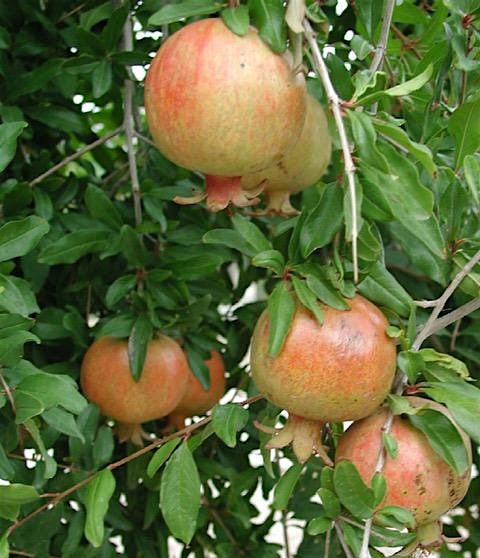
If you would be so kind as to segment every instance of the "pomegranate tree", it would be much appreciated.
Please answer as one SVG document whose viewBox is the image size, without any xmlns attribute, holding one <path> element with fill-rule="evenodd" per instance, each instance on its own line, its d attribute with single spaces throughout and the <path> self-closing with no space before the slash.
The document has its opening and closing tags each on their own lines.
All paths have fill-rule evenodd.
<svg viewBox="0 0 480 558">
<path fill-rule="evenodd" d="M 266 212 L 286 215 L 298 213 L 290 204 L 290 194 L 301 191 L 318 181 L 325 171 L 330 161 L 331 151 L 331 143 L 326 116 L 320 103 L 308 94 L 305 122 L 299 139 L 283 157 L 273 165 L 259 172 L 244 176 L 242 180 L 242 188 L 256 192 L 262 189 L 268 200 Z"/>
<path fill-rule="evenodd" d="M 258 389 L 274 404 L 287 410 L 291 416 L 288 425 L 271 440 L 270 447 L 282 447 L 292 442 L 299 461 L 305 461 L 311 454 L 313 449 L 329 462 L 320 442 L 321 430 L 324 423 L 360 419 L 374 412 L 382 403 L 389 391 L 393 380 L 396 364 L 395 342 L 386 335 L 387 320 L 378 308 L 359 294 L 348 301 L 350 310 L 342 311 L 323 305 L 324 322 L 321 326 L 314 316 L 302 306 L 297 306 L 290 329 L 281 352 L 275 357 L 269 356 L 268 347 L 270 322 L 268 312 L 264 312 L 258 320 L 252 339 L 251 354 L 251 372 Z"/>
<path fill-rule="evenodd" d="M 242 191 L 240 177 L 266 167 L 277 161 L 300 135 L 305 117 L 306 96 L 303 75 L 294 73 L 285 58 L 276 54 L 260 39 L 256 30 L 252 27 L 243 38 L 231 32 L 221 19 L 208 18 L 187 25 L 168 39 L 159 50 L 151 64 L 145 83 L 145 109 L 150 130 L 160 151 L 177 165 L 206 174 L 206 194 L 189 199 L 180 198 L 176 201 L 185 203 L 198 201 L 206 196 L 208 208 L 216 211 L 224 208 L 231 201 L 238 205 L 248 205 L 255 193 Z"/>
<path fill-rule="evenodd" d="M 226 384 L 224 363 L 220 354 L 216 351 L 212 351 L 211 356 L 206 362 L 210 375 L 210 388 L 206 390 L 190 370 L 188 377 L 186 390 L 182 398 L 174 410 L 169 416 L 169 421 L 171 425 L 177 428 L 182 428 L 185 424 L 185 418 L 197 415 L 203 415 L 215 405 L 224 394 Z"/>
<path fill-rule="evenodd" d="M 466 494 L 470 482 L 472 458 L 470 439 L 459 427 L 455 425 L 463 440 L 468 454 L 469 466 L 461 475 L 447 464 L 432 448 L 426 436 L 412 425 L 408 419 L 397 415 L 393 421 L 391 433 L 397 443 L 398 451 L 395 458 L 387 455 L 383 472 L 387 486 L 386 496 L 381 506 L 390 505 L 401 506 L 411 511 L 417 523 L 418 528 L 418 538 L 413 547 L 432 549 L 442 543 L 441 531 L 439 520 L 443 514 L 458 504 Z M 376 413 L 353 424 L 340 439 L 336 454 L 336 462 L 346 459 L 354 463 L 366 484 L 371 482 L 382 443 L 382 429 L 388 412 L 383 409 Z M 418 397 L 407 397 L 412 407 L 423 407 L 437 411 L 451 418 L 447 409 L 438 403 Z M 414 549 L 410 546 L 407 552 Z"/>
<path fill-rule="evenodd" d="M 130 372 L 127 341 L 109 337 L 103 337 L 94 342 L 87 351 L 82 362 L 80 379 L 82 390 L 89 400 L 98 405 L 102 413 L 118 422 L 118 435 L 121 440 L 130 439 L 139 445 L 142 433 L 140 423 L 166 416 L 176 407 L 186 390 L 189 371 L 188 363 L 185 354 L 176 341 L 162 334 L 149 342 L 143 370 L 139 380 L 135 381 Z"/>
</svg>

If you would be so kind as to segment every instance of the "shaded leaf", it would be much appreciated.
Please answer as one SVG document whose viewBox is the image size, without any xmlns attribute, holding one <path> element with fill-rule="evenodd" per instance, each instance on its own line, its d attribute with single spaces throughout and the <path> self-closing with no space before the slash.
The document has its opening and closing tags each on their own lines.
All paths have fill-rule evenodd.
<svg viewBox="0 0 480 558">
<path fill-rule="evenodd" d="M 268 300 L 269 326 L 269 341 L 268 352 L 270 357 L 274 357 L 278 355 L 282 348 L 291 326 L 295 311 L 295 302 L 286 282 L 281 280 L 277 285 L 271 294 Z"/>
<path fill-rule="evenodd" d="M 248 423 L 249 413 L 243 406 L 233 404 L 219 405 L 215 406 L 212 413 L 212 422 L 213 428 L 217 436 L 229 447 L 235 447 L 237 442 L 237 433 Z"/>
<path fill-rule="evenodd" d="M 92 481 L 88 484 L 85 505 L 87 510 L 84 532 L 87 539 L 93 547 L 97 548 L 102 545 L 104 537 L 104 518 L 108 510 L 110 500 L 115 490 L 116 482 L 112 472 L 108 469 L 104 469 L 96 474 Z"/>
</svg>

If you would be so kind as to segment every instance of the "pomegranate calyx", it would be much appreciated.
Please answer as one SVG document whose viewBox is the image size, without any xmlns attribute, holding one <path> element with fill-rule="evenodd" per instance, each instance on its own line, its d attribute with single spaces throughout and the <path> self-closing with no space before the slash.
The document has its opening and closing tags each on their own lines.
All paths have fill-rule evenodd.
<svg viewBox="0 0 480 558">
<path fill-rule="evenodd" d="M 143 430 L 141 424 L 134 424 L 118 422 L 117 424 L 116 433 L 120 443 L 130 442 L 135 445 L 141 447 L 144 445 L 144 440 L 149 440 L 148 434 Z"/>
<path fill-rule="evenodd" d="M 249 191 L 242 189 L 240 176 L 230 177 L 215 176 L 211 175 L 205 175 L 206 185 L 206 193 L 207 207 L 210 211 L 215 212 L 223 210 L 231 203 L 238 207 L 245 207 L 257 204 L 260 200 L 257 197 L 257 191 Z"/>
</svg>

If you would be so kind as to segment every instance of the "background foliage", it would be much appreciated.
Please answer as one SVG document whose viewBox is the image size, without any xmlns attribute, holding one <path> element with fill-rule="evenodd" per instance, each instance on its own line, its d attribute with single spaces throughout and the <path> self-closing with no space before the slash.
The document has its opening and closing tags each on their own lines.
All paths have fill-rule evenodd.
<svg viewBox="0 0 480 558">
<path fill-rule="evenodd" d="M 253 419 L 272 425 L 279 410 L 264 402 L 217 407 L 212 423 L 181 442 L 175 437 L 154 454 L 146 453 L 120 467 L 116 462 L 136 449 L 115 441 L 113 427 L 78 392 L 79 365 L 86 348 L 98 335 L 132 336 L 139 354 L 154 329 L 182 340 L 195 374 L 209 382 L 202 362 L 212 348 L 221 348 L 229 374 L 230 399 L 242 400 L 256 393 L 247 373 L 245 356 L 254 325 L 272 290 L 271 306 L 279 333 L 289 327 L 281 310 L 293 296 L 281 280 L 286 266 L 296 279 L 295 290 L 338 307 L 353 291 L 351 253 L 351 214 L 341 151 L 332 119 L 334 154 L 324 180 L 293 199 L 302 214 L 289 218 L 249 215 L 248 211 L 207 212 L 203 206 L 180 207 L 170 200 L 201 188 L 202 178 L 168 162 L 150 143 L 143 110 L 143 73 L 164 37 L 194 18 L 219 13 L 226 6 L 207 0 L 167 3 L 157 0 L 130 3 L 22 0 L 0 3 L 0 205 L 0 477 L 11 484 L 0 487 L 0 557 L 11 555 L 108 557 L 122 551 L 130 557 L 166 556 L 169 531 L 189 545 L 181 555 L 264 558 L 278 556 L 284 543 L 265 538 L 276 522 L 309 524 L 296 555 L 302 558 L 322 556 L 326 535 L 343 504 L 350 516 L 364 519 L 372 513 L 374 499 L 357 481 L 353 503 L 334 486 L 351 471 L 336 472 L 336 482 L 315 458 L 303 468 L 295 464 L 283 477 L 279 459 L 262 448 L 265 438 L 253 425 Z M 433 353 L 424 353 L 419 362 L 408 350 L 416 325 L 425 322 L 430 310 L 415 306 L 413 300 L 438 299 L 451 279 L 479 249 L 480 175 L 479 0 L 404 0 L 395 6 L 383 71 L 373 74 L 368 70 L 380 32 L 383 2 L 363 0 L 345 5 L 329 0 L 308 5 L 334 86 L 346 103 L 344 115 L 357 169 L 356 182 L 359 213 L 359 291 L 382 307 L 392 324 L 403 330 L 404 368 L 413 384 Z M 281 2 L 252 0 L 239 8 L 222 12 L 225 21 L 240 34 L 251 20 L 274 50 L 284 51 L 288 34 Z M 480 375 L 479 310 L 426 340 L 430 347 L 464 361 L 473 379 Z M 478 513 L 480 482 L 477 475 L 466 498 L 445 529 L 448 535 L 468 535 L 465 542 L 441 550 L 444 557 L 475 555 L 480 544 Z M 135 219 L 125 126 L 132 127 L 124 111 L 129 80 L 133 81 L 134 150 L 141 189 L 141 222 Z M 461 387 L 458 394 L 440 383 L 440 399 L 465 412 L 470 435 L 479 441 L 478 394 Z M 448 301 L 450 311 L 479 296 L 480 269 L 477 265 Z M 450 358 L 442 370 L 435 356 L 428 381 L 452 380 L 452 369 L 464 375 L 464 365 Z M 353 555 L 357 556 L 362 530 L 340 521 Z M 260 513 L 250 500 L 254 492 L 274 501 L 267 514 L 251 523 Z M 320 80 L 310 71 L 307 89 L 328 106 Z M 329 555 L 344 555 L 334 530 Z M 241 304 L 250 286 L 256 285 L 257 300 Z M 161 435 L 162 420 L 146 424 L 147 431 Z M 133 49 L 127 43 L 129 15 L 133 14 Z M 402 546 L 407 541 L 397 531 L 390 546 Z M 307 50 L 303 62 L 312 69 L 311 53 Z M 341 427 L 330 431 L 333 444 Z M 359 499 L 372 509 L 358 510 Z M 23 519 L 44 504 L 41 513 Z M 476 444 L 473 461 L 480 466 Z M 134 374 L 142 371 L 139 357 Z"/>
</svg>

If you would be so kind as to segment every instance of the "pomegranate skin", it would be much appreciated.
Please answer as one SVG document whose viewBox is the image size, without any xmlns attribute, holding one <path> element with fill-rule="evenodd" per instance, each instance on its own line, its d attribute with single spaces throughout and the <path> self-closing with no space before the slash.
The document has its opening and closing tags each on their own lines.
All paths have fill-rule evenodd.
<svg viewBox="0 0 480 558">
<path fill-rule="evenodd" d="M 321 304 L 324 314 L 324 324 L 320 325 L 311 313 L 302 306 L 297 306 L 291 327 L 281 352 L 273 359 L 268 354 L 269 320 L 267 310 L 259 318 L 252 337 L 251 354 L 251 369 L 253 378 L 260 392 L 275 404 L 298 416 L 324 422 L 337 422 L 362 418 L 374 412 L 384 400 L 390 389 L 394 376 L 396 364 L 395 342 L 386 335 L 387 320 L 377 307 L 359 295 L 348 300 L 351 310 L 340 311 Z"/>
<path fill-rule="evenodd" d="M 424 525 L 432 523 L 461 501 L 466 494 L 470 481 L 471 467 L 462 475 L 457 474 L 431 447 L 425 435 L 411 424 L 408 420 L 397 415 L 394 419 L 391 432 L 398 445 L 398 453 L 395 459 L 387 455 L 383 472 L 387 485 L 387 495 L 381 506 L 390 505 L 405 507 L 413 513 L 418 525 Z M 381 446 L 382 434 L 381 430 L 387 415 L 387 411 L 381 410 L 375 414 L 352 425 L 340 439 L 336 454 L 336 463 L 346 458 L 355 464 L 365 482 L 369 485 L 374 474 L 376 463 Z M 425 406 L 449 415 L 447 409 L 439 404 L 417 397 L 408 397 L 414 407 Z M 467 435 L 457 427 L 465 443 L 471 464 L 471 443 Z"/>
<path fill-rule="evenodd" d="M 303 190 L 318 181 L 325 171 L 330 161 L 331 151 L 331 141 L 329 133 L 327 119 L 320 103 L 310 95 L 307 95 L 307 101 L 306 116 L 300 137 L 297 141 L 276 164 L 261 171 L 242 177 L 242 189 L 247 190 L 257 189 L 262 184 L 264 188 L 263 192 L 270 198 L 267 210 L 290 213 L 293 208 L 288 204 L 289 195 Z"/>
<path fill-rule="evenodd" d="M 264 168 L 279 158 L 300 134 L 305 116 L 306 94 L 303 77 L 295 77 L 286 60 L 272 52 L 252 27 L 244 37 L 237 36 L 228 29 L 221 19 L 208 18 L 187 25 L 168 39 L 159 50 L 148 71 L 145 83 L 145 107 L 150 130 L 157 146 L 164 155 L 178 165 L 210 175 L 235 177 Z"/>
<path fill-rule="evenodd" d="M 186 390 L 181 400 L 174 410 L 174 415 L 181 415 L 185 417 L 196 415 L 202 415 L 212 408 L 221 398 L 225 392 L 226 381 L 225 376 L 225 370 L 223 360 L 217 351 L 212 351 L 210 359 L 206 361 L 210 374 L 210 386 L 209 390 L 205 390 L 198 379 L 194 375 L 190 370 Z"/>
<path fill-rule="evenodd" d="M 188 361 L 181 347 L 171 338 L 161 335 L 149 343 L 143 371 L 139 381 L 134 382 L 129 367 L 127 341 L 108 337 L 103 337 L 94 342 L 87 351 L 81 366 L 80 381 L 83 392 L 89 400 L 97 404 L 104 415 L 115 419 L 120 422 L 134 425 L 165 416 L 175 408 L 185 391 L 189 373 Z"/>
</svg>

